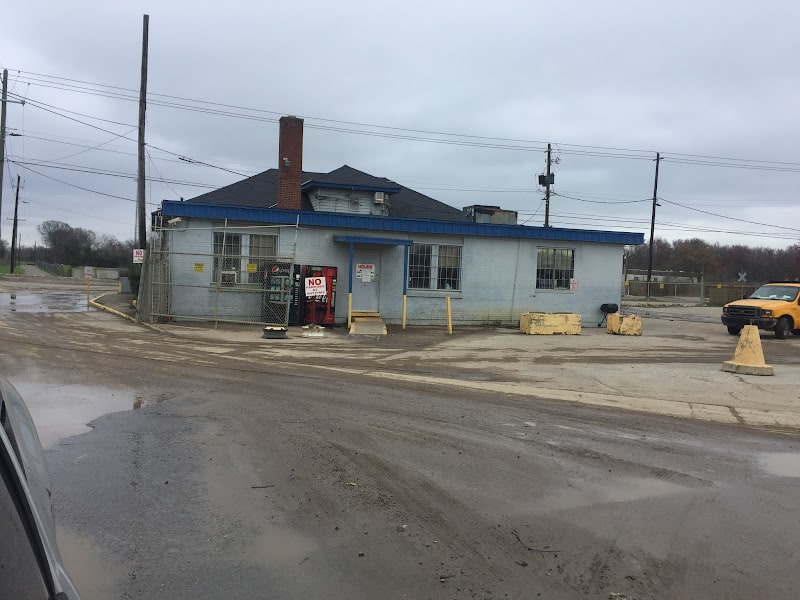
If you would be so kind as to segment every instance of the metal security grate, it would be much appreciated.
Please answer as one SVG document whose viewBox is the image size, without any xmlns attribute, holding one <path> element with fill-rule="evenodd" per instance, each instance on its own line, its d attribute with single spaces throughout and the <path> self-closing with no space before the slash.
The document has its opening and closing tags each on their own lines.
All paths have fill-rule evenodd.
<svg viewBox="0 0 800 600">
<path fill-rule="evenodd" d="M 226 223 L 212 226 L 194 226 L 178 223 L 170 227 L 153 226 L 143 274 L 139 318 L 150 322 L 187 321 L 240 323 L 267 326 L 287 326 L 293 286 L 294 256 L 278 255 L 280 228 L 272 226 L 238 226 Z"/>
</svg>

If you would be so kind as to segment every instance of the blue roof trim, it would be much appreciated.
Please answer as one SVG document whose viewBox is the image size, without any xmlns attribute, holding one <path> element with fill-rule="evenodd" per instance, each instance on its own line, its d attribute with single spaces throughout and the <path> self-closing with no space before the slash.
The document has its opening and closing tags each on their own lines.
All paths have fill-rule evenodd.
<svg viewBox="0 0 800 600">
<path fill-rule="evenodd" d="M 312 180 L 302 183 L 301 190 L 304 191 L 315 188 L 320 188 L 352 190 L 375 192 L 380 191 L 388 193 L 397 193 L 401 191 L 401 187 L 374 186 L 370 186 L 321 182 Z"/>
<path fill-rule="evenodd" d="M 413 240 L 365 237 L 355 236 L 334 236 L 332 241 L 343 243 L 355 243 L 387 245 L 395 245 L 410 246 L 414 244 Z"/>
<path fill-rule="evenodd" d="M 445 221 L 336 213 L 243 207 L 164 200 L 162 204 L 162 215 L 214 219 L 225 219 L 250 222 L 295 225 L 299 220 L 299 225 L 406 233 L 431 234 L 559 241 L 591 242 L 630 245 L 644 244 L 644 234 L 640 233 L 522 226 Z"/>
</svg>

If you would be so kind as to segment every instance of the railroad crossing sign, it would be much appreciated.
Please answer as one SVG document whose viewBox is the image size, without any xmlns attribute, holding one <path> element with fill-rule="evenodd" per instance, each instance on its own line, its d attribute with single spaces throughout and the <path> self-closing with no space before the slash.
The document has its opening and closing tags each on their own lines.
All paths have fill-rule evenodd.
<svg viewBox="0 0 800 600">
<path fill-rule="evenodd" d="M 740 271 L 738 274 L 738 282 L 742 283 L 746 282 L 746 278 L 747 274 L 745 271 Z"/>
</svg>

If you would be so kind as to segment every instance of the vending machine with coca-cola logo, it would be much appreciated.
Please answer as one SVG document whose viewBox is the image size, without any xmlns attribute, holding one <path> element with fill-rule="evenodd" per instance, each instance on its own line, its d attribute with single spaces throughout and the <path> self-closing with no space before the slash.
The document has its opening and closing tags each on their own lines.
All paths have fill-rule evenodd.
<svg viewBox="0 0 800 600">
<path fill-rule="evenodd" d="M 291 299 L 289 305 L 288 325 L 334 325 L 337 276 L 337 267 L 306 265 L 293 265 Z"/>
<path fill-rule="evenodd" d="M 337 267 L 303 265 L 301 269 L 302 275 L 302 295 L 304 299 L 303 324 L 328 325 L 334 325 L 337 276 Z"/>
</svg>

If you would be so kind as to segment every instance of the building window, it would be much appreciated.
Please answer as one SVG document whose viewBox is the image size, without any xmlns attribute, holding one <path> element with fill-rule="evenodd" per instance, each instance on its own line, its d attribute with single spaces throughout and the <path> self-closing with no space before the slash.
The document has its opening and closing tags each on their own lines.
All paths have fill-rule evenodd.
<svg viewBox="0 0 800 600">
<path fill-rule="evenodd" d="M 413 244 L 410 250 L 409 259 L 409 288 L 414 289 L 429 289 L 431 281 L 431 270 L 432 250 L 433 246 L 422 244 Z"/>
<path fill-rule="evenodd" d="M 413 289 L 461 290 L 461 246 L 449 245 L 413 244 L 410 250 L 409 259 L 409 277 L 408 288 Z"/>
<path fill-rule="evenodd" d="M 274 260 L 277 250 L 277 236 L 271 235 L 261 235 L 254 234 L 249 236 L 249 252 L 248 265 L 257 265 L 254 273 L 252 268 L 248 268 L 248 283 L 255 284 L 261 284 L 263 279 L 263 274 L 261 266 L 267 259 Z"/>
<path fill-rule="evenodd" d="M 241 269 L 241 236 L 238 234 L 230 234 L 222 232 L 213 232 L 213 251 L 214 255 L 213 278 L 213 283 L 221 283 L 221 285 L 228 286 L 234 285 L 238 282 Z"/>
<path fill-rule="evenodd" d="M 562 248 L 537 248 L 537 257 L 536 289 L 570 290 L 570 281 L 574 276 L 574 250 Z"/>
</svg>

